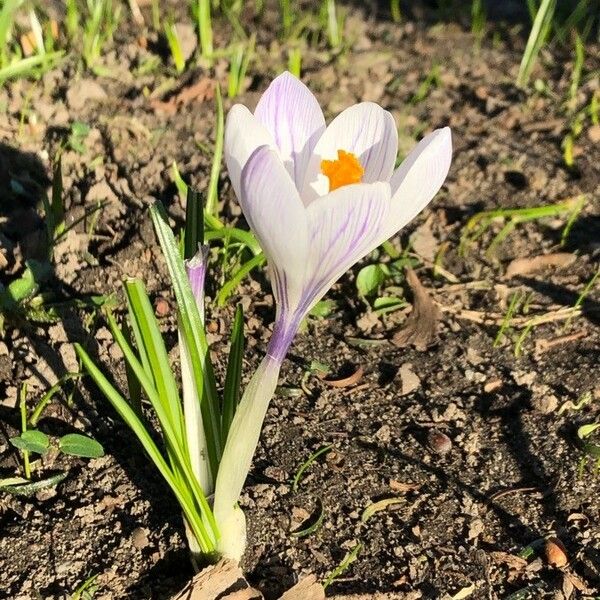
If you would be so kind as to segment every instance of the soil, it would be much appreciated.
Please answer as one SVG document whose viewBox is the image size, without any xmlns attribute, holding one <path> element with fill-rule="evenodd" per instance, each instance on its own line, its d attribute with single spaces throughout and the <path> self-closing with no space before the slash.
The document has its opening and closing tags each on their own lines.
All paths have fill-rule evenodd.
<svg viewBox="0 0 600 600">
<path fill-rule="evenodd" d="M 449 124 L 453 129 L 454 159 L 448 180 L 432 204 L 393 241 L 397 248 L 411 242 L 421 256 L 415 271 L 441 310 L 436 342 L 425 349 L 393 346 L 389 341 L 408 315 L 406 308 L 377 318 L 357 296 L 354 280 L 359 268 L 377 259 L 371 255 L 328 293 L 336 308 L 327 318 L 311 318 L 283 366 L 280 390 L 272 403 L 242 500 L 250 528 L 248 549 L 243 564 L 248 579 L 268 597 L 275 597 L 308 572 L 324 579 L 359 542 L 358 558 L 327 589 L 329 595 L 385 593 L 387 598 L 591 598 L 600 594 L 600 478 L 591 461 L 580 470 L 583 453 L 576 428 L 600 418 L 600 294 L 594 285 L 572 321 L 555 320 L 533 327 L 517 357 L 512 329 L 494 343 L 512 293 L 522 289 L 528 296 L 528 316 L 551 315 L 574 304 L 599 267 L 600 199 L 599 136 L 588 118 L 575 144 L 575 165 L 565 167 L 561 145 L 571 120 L 563 102 L 570 85 L 573 57 L 557 48 L 545 50 L 533 76 L 544 84 L 527 94 L 513 85 L 524 44 L 523 32 L 498 22 L 480 44 L 462 23 L 417 16 L 397 26 L 387 18 L 347 6 L 347 50 L 332 54 L 324 44 L 303 54 L 303 79 L 315 92 L 329 117 L 357 101 L 372 100 L 391 110 L 399 126 L 401 155 L 426 131 Z M 117 313 L 123 310 L 120 282 L 127 276 L 142 277 L 156 303 L 170 349 L 176 345 L 173 299 L 146 207 L 158 197 L 167 205 L 174 224 L 181 225 L 184 207 L 170 175 L 173 160 L 186 180 L 203 191 L 208 182 L 215 125 L 212 91 L 215 79 L 226 87 L 225 65 L 194 68 L 177 78 L 158 35 L 124 23 L 100 61 L 106 75 L 93 75 L 70 56 L 38 81 L 11 81 L 0 90 L 1 270 L 3 285 L 22 272 L 26 260 L 44 258 L 43 196 L 48 192 L 55 157 L 62 146 L 66 223 L 72 226 L 56 248 L 54 269 L 41 288 L 49 302 L 60 302 L 59 321 L 46 314 L 7 317 L 0 347 L 0 476 L 20 474 L 18 458 L 7 439 L 19 431 L 18 388 L 26 382 L 32 405 L 65 372 L 78 369 L 72 343 L 84 343 L 122 387 L 126 385 L 122 360 L 98 312 L 67 300 L 117 292 Z M 36 469 L 37 478 L 66 470 L 67 479 L 30 497 L 0 495 L 0 598 L 68 598 L 85 579 L 97 574 L 97 599 L 170 598 L 192 577 L 178 505 L 130 433 L 90 381 L 83 380 L 49 405 L 39 427 L 51 435 L 83 430 L 104 444 L 106 456 L 88 461 L 49 454 Z M 209 327 L 218 372 L 222 375 L 233 306 L 240 300 L 247 312 L 246 378 L 262 356 L 273 317 L 272 296 L 263 272 L 254 272 L 221 309 L 208 299 Z M 541 206 L 584 195 L 586 200 L 564 244 L 560 244 L 566 216 L 521 223 L 491 256 L 485 252 L 501 225 L 497 222 L 463 254 L 458 247 L 467 219 L 482 210 Z M 245 13 L 242 24 L 257 31 L 257 52 L 238 102 L 252 106 L 286 59 L 272 5 L 259 20 Z M 598 92 L 599 45 L 588 43 L 583 78 L 574 101 L 582 110 Z M 559 252 L 573 253 L 572 263 L 506 277 L 511 260 Z M 312 360 L 328 364 L 334 374 L 361 366 L 365 374 L 355 386 L 331 387 L 309 371 Z M 222 218 L 245 227 L 224 170 L 219 187 Z M 554 568 L 546 557 L 544 536 L 554 536 L 563 543 L 569 565 Z M 295 493 L 290 483 L 299 467 L 315 450 L 332 445 L 310 468 Z M 392 497 L 399 500 L 364 520 L 363 511 L 369 504 Z M 304 538 L 292 534 L 317 517 L 322 506 L 322 526 Z M 446 278 L 434 275 L 431 262 L 443 243 Z M 229 43 L 229 24 L 215 20 L 216 46 Z M 217 259 L 209 293 L 214 298 L 223 274 Z M 200 83 L 202 92 L 188 102 L 176 94 Z M 580 411 L 562 407 L 587 393 L 591 399 Z M 437 85 L 419 94 L 431 69 L 438 69 Z M 90 125 L 79 148 L 73 122 Z M 534 555 L 522 560 L 517 554 L 532 544 Z M 155 55 L 162 59 L 154 69 L 146 68 Z"/>
</svg>

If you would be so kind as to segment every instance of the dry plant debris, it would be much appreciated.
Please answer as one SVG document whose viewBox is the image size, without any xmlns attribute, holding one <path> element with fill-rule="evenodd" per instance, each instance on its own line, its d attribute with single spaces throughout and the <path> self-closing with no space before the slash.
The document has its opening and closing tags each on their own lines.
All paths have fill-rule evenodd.
<svg viewBox="0 0 600 600">
<path fill-rule="evenodd" d="M 396 332 L 392 338 L 392 343 L 398 347 L 413 346 L 420 351 L 424 351 L 435 342 L 438 322 L 440 318 L 440 311 L 428 292 L 421 283 L 417 275 L 411 268 L 406 268 L 406 279 L 413 294 L 413 308 L 402 328 Z"/>
<path fill-rule="evenodd" d="M 244 577 L 241 568 L 233 561 L 224 559 L 215 564 L 207 567 L 195 576 L 193 580 L 177 595 L 173 596 L 171 600 L 263 600 L 263 595 L 259 591 L 251 587 Z M 319 583 L 314 575 L 309 575 L 301 580 L 293 587 L 281 596 L 279 600 L 324 600 L 325 594 L 323 586 Z"/>
</svg>

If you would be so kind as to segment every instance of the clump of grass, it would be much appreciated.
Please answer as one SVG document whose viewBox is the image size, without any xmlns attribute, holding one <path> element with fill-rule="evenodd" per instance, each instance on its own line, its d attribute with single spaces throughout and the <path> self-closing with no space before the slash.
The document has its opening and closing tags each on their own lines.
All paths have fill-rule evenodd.
<svg viewBox="0 0 600 600">
<path fill-rule="evenodd" d="M 585 196 L 578 196 L 561 202 L 535 207 L 483 211 L 472 216 L 464 227 L 461 236 L 458 253 L 465 257 L 470 246 L 484 235 L 495 221 L 505 222 L 499 232 L 495 235 L 485 253 L 490 256 L 498 245 L 507 238 L 514 229 L 520 224 L 549 217 L 568 217 L 561 236 L 561 244 L 566 243 L 571 229 L 577 217 L 580 213 L 586 201 Z"/>
</svg>

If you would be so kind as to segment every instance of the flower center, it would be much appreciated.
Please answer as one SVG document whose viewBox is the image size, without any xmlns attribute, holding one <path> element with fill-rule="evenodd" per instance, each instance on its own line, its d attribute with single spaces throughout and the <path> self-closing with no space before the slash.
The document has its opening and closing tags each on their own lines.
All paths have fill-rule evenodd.
<svg viewBox="0 0 600 600">
<path fill-rule="evenodd" d="M 336 160 L 321 160 L 321 171 L 329 180 L 329 190 L 330 192 L 343 186 L 356 183 L 360 183 L 364 174 L 364 169 L 355 154 L 340 149 L 337 151 L 338 157 Z"/>
</svg>

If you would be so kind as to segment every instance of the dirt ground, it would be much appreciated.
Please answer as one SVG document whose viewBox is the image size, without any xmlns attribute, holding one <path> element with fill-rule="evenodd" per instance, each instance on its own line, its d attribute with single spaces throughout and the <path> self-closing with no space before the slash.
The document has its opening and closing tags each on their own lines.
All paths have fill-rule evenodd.
<svg viewBox="0 0 600 600">
<path fill-rule="evenodd" d="M 600 474 L 589 465 L 577 473 L 583 455 L 576 428 L 600 418 L 600 294 L 593 288 L 570 323 L 561 318 L 533 328 L 516 358 L 510 331 L 497 346 L 492 345 L 513 291 L 529 293 L 529 316 L 552 315 L 573 304 L 600 266 L 600 135 L 589 121 L 575 143 L 575 166 L 565 167 L 561 144 L 569 126 L 562 100 L 570 84 L 572 58 L 559 50 L 546 51 L 534 73 L 546 86 L 528 94 L 513 85 L 525 39 L 514 28 L 498 24 L 479 46 L 468 29 L 454 22 L 410 21 L 397 25 L 348 7 L 348 50 L 336 56 L 322 48 L 305 51 L 302 74 L 330 117 L 356 101 L 373 100 L 392 111 L 400 130 L 400 151 L 403 155 L 425 131 L 449 124 L 453 130 L 454 158 L 448 180 L 430 207 L 393 241 L 399 248 L 411 240 L 420 260 L 415 272 L 442 310 L 436 342 L 427 349 L 398 348 L 388 341 L 409 314 L 405 309 L 376 319 L 357 296 L 354 279 L 359 267 L 344 276 L 328 295 L 337 305 L 329 318 L 311 318 L 284 364 L 280 391 L 273 400 L 242 500 L 250 528 L 244 567 L 250 581 L 273 598 L 309 571 L 324 579 L 359 542 L 358 557 L 328 589 L 330 594 L 387 594 L 386 598 L 595 598 L 600 592 Z M 171 178 L 171 162 L 200 190 L 207 186 L 215 127 L 211 72 L 199 68 L 186 72 L 161 96 L 160 89 L 171 76 L 164 64 L 150 71 L 142 67 L 163 50 L 154 33 L 144 38 L 132 26 L 120 29 L 102 62 L 111 77 L 82 74 L 70 57 L 37 82 L 11 81 L 0 90 L 0 230 L 7 257 L 0 273 L 4 285 L 23 269 L 24 260 L 39 257 L 43 235 L 41 199 L 49 187 L 54 157 L 61 146 L 68 223 L 76 223 L 56 248 L 56 265 L 44 288 L 53 301 L 61 301 L 60 322 L 8 319 L 0 347 L 0 477 L 18 473 L 17 457 L 7 440 L 18 428 L 17 389 L 25 381 L 36 399 L 65 372 L 79 369 L 71 343 L 84 342 L 122 386 L 126 380 L 120 356 L 97 312 L 64 301 L 119 291 L 124 276 L 141 276 L 158 305 L 170 349 L 177 344 L 172 299 L 147 207 L 157 197 L 166 203 L 174 222 L 181 225 L 184 209 Z M 39 427 L 51 434 L 85 431 L 103 443 L 107 456 L 89 461 L 46 456 L 38 475 L 68 471 L 64 482 L 26 498 L 0 494 L 0 598 L 66 598 L 89 576 L 98 575 L 96 599 L 169 598 L 192 576 L 178 505 L 128 430 L 89 380 L 80 382 L 71 404 L 52 402 Z M 266 276 L 254 271 L 223 309 L 207 301 L 215 361 L 222 372 L 229 326 L 236 300 L 245 305 L 248 339 L 246 375 L 262 356 L 274 312 Z M 463 255 L 458 246 L 468 218 L 482 210 L 541 206 L 584 195 L 586 201 L 563 247 L 559 246 L 566 216 L 519 224 L 491 257 L 485 251 L 501 226 L 497 223 Z M 235 100 L 252 106 L 286 60 L 267 11 L 258 31 L 257 54 L 249 69 L 248 90 Z M 332 388 L 308 371 L 312 360 L 328 364 L 334 373 L 361 366 L 365 373 L 356 386 Z M 573 254 L 562 266 L 507 276 L 510 261 L 560 252 Z M 224 170 L 220 188 L 223 219 L 245 227 Z M 559 569 L 549 564 L 541 539 L 552 534 L 563 543 L 570 564 Z M 312 465 L 295 493 L 290 485 L 296 469 L 315 451 L 328 444 L 333 447 Z M 578 109 L 588 105 L 599 81 L 584 77 L 576 98 Z M 393 497 L 399 500 L 364 521 L 363 510 L 374 502 Z M 292 535 L 320 513 L 322 506 L 323 524 L 306 538 Z M 433 277 L 431 264 L 443 243 L 446 277 Z M 588 45 L 585 73 L 599 68 L 600 47 Z M 175 104 L 178 93 L 195 85 L 202 91 L 196 100 Z M 588 392 L 592 399 L 581 411 L 561 407 Z M 78 146 L 71 124 L 77 120 L 91 127 Z M 422 82 L 437 68 L 437 82 L 423 93 Z M 227 41 L 224 25 L 216 21 L 216 44 Z M 226 84 L 223 64 L 218 63 L 215 78 Z M 208 294 L 218 291 L 219 263 Z M 525 559 L 517 555 L 531 544 L 535 554 Z"/>
</svg>

